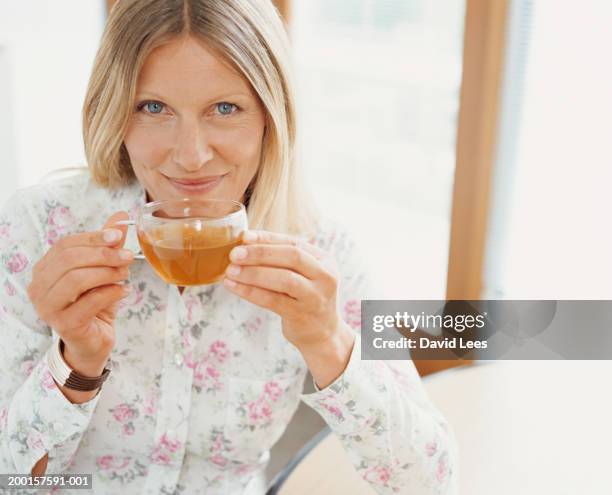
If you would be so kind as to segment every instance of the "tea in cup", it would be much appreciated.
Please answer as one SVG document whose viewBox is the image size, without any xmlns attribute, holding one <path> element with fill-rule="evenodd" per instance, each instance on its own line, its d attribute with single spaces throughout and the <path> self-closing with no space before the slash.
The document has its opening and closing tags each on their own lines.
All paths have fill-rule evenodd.
<svg viewBox="0 0 612 495">
<path fill-rule="evenodd" d="M 229 253 L 236 246 L 242 243 L 242 235 L 248 228 L 246 210 L 243 204 L 229 200 L 205 199 L 181 199 L 150 202 L 140 209 L 136 220 L 118 221 L 118 225 L 135 225 L 137 229 L 137 237 L 145 258 L 161 278 L 168 283 L 180 286 L 191 286 L 211 284 L 222 278 L 229 263 Z"/>
</svg>

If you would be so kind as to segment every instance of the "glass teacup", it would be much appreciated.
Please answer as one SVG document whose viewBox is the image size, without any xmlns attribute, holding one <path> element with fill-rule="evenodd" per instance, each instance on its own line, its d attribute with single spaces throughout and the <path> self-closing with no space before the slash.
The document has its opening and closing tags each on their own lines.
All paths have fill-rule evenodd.
<svg viewBox="0 0 612 495">
<path fill-rule="evenodd" d="M 138 240 L 144 255 L 136 258 L 146 259 L 162 279 L 168 283 L 180 286 L 192 286 L 210 284 L 221 279 L 230 261 L 229 254 L 232 248 L 242 243 L 243 234 L 248 228 L 248 224 L 245 206 L 238 202 L 230 200 L 208 199 L 187 199 L 156 201 L 145 204 L 139 211 L 136 220 L 118 221 L 118 225 L 136 226 Z"/>
</svg>

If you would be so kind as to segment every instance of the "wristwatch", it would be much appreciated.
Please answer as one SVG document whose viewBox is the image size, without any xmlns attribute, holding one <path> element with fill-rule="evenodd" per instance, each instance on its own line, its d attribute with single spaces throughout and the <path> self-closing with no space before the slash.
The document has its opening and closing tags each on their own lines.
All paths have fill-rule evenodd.
<svg viewBox="0 0 612 495">
<path fill-rule="evenodd" d="M 92 391 L 98 389 L 108 377 L 112 368 L 110 358 L 108 361 L 101 375 L 97 377 L 87 377 L 80 374 L 70 367 L 63 358 L 63 354 L 64 342 L 58 337 L 51 349 L 47 354 L 47 363 L 52 376 L 58 384 L 71 389 L 82 391 Z"/>
</svg>

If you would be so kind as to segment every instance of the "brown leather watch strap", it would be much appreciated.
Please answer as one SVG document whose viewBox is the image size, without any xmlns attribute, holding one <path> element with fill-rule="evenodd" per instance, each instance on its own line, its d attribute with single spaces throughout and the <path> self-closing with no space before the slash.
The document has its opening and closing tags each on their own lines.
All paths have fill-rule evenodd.
<svg viewBox="0 0 612 495">
<path fill-rule="evenodd" d="M 63 362 L 65 363 L 68 369 L 70 369 L 70 373 L 65 381 L 62 385 L 68 388 L 81 391 L 91 391 L 101 387 L 101 386 L 107 378 L 110 373 L 110 362 L 99 377 L 87 377 L 78 373 L 67 365 L 64 360 L 63 357 L 64 342 L 60 339 L 59 344 L 59 352 Z"/>
</svg>

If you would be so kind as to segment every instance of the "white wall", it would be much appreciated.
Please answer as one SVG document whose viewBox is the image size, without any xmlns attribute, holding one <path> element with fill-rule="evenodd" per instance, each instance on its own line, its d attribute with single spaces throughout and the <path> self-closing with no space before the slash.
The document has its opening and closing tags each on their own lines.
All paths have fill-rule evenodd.
<svg viewBox="0 0 612 495">
<path fill-rule="evenodd" d="M 103 0 L 28 0 L 22 1 L 3 2 L 0 20 L 0 101 L 2 108 L 0 115 L 0 165 L 2 172 L 0 183 L 0 202 L 16 188 L 36 183 L 47 173 L 58 168 L 85 163 L 83 150 L 81 128 L 81 108 L 91 67 L 103 28 L 105 13 Z"/>
</svg>

